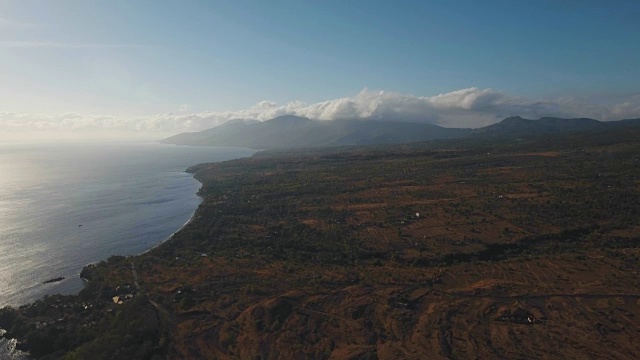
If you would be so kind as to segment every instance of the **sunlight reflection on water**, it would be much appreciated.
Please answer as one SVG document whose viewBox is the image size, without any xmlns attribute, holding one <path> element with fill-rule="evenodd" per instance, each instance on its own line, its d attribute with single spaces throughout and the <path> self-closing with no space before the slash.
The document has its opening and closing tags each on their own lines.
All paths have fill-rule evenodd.
<svg viewBox="0 0 640 360">
<path fill-rule="evenodd" d="M 0 145 L 0 307 L 9 304 L 16 305 L 31 301 L 51 293 L 75 293 L 84 286 L 78 274 L 84 265 L 105 259 L 111 255 L 129 255 L 141 253 L 168 237 L 188 220 L 200 202 L 196 194 L 200 184 L 183 170 L 198 163 L 219 161 L 251 155 L 255 151 L 241 148 L 183 147 L 151 143 L 114 144 L 20 144 Z M 53 284 L 42 284 L 46 280 L 60 276 L 66 277 L 63 281 Z"/>
</svg>

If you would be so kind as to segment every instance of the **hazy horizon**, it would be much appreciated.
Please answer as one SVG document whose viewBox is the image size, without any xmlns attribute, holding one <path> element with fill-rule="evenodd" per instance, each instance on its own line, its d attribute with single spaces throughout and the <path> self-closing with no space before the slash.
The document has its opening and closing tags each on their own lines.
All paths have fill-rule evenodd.
<svg viewBox="0 0 640 360">
<path fill-rule="evenodd" d="M 236 118 L 265 120 L 288 113 L 320 120 L 375 118 L 429 123 L 449 127 L 482 127 L 514 115 L 526 117 L 588 117 L 606 121 L 640 117 L 640 52 L 639 3 L 624 1 L 585 1 L 518 3 L 506 1 L 441 3 L 372 1 L 364 5 L 353 2 L 313 2 L 283 1 L 276 5 L 259 2 L 201 2 L 179 3 L 164 1 L 108 2 L 86 1 L 9 1 L 0 4 L 0 129 L 0 141 L 67 139 L 159 139 L 176 133 L 203 130 Z"/>
</svg>

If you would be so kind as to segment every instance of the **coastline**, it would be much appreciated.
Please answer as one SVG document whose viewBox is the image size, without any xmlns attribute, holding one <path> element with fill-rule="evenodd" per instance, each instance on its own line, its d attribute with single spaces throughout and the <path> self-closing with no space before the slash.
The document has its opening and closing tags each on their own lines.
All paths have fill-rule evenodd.
<svg viewBox="0 0 640 360">
<path fill-rule="evenodd" d="M 176 221 L 163 223 L 175 226 L 156 238 L 152 246 L 145 246 L 146 240 L 137 242 L 137 249 L 133 248 L 129 254 L 113 255 L 118 252 L 103 252 L 101 256 L 86 262 L 77 264 L 78 269 L 71 274 L 63 274 L 67 281 L 76 278 L 73 292 L 54 291 L 19 302 L 9 303 L 0 307 L 0 342 L 1 346 L 0 359 L 22 360 L 40 356 L 67 345 L 59 345 L 48 350 L 52 343 L 39 341 L 35 342 L 29 340 L 32 331 L 41 334 L 40 329 L 44 327 L 59 327 L 61 322 L 68 324 L 64 326 L 68 331 L 77 332 L 73 337 L 82 332 L 81 328 L 74 325 L 82 323 L 86 325 L 90 323 L 97 317 L 109 316 L 110 312 L 104 312 L 105 306 L 115 310 L 110 297 L 106 298 L 102 289 L 116 289 L 103 281 L 101 270 L 112 265 L 114 261 L 124 261 L 127 265 L 136 258 L 146 254 L 171 240 L 197 218 L 201 206 L 205 199 L 200 195 L 204 183 L 196 174 L 196 170 L 202 165 L 238 160 L 256 155 L 255 149 L 232 149 L 218 151 L 195 152 L 179 151 L 177 156 L 170 159 L 175 163 L 181 161 L 180 168 L 173 170 L 182 173 L 182 182 L 188 192 L 177 196 L 176 200 L 184 204 L 188 196 L 188 207 L 181 207 L 180 217 L 173 217 Z M 148 321 L 149 310 L 153 315 L 153 300 L 147 298 L 144 293 L 140 293 L 126 308 L 135 307 L 138 311 L 127 316 L 128 319 L 140 316 L 142 322 Z M 140 336 L 147 336 L 155 329 L 151 327 L 145 332 L 141 332 Z M 150 170 L 163 169 L 165 165 L 156 165 Z M 192 158 L 184 157 L 188 153 Z"/>
<path fill-rule="evenodd" d="M 159 242 L 148 249 L 140 253 L 131 255 L 126 255 L 127 258 L 132 258 L 146 254 L 164 244 L 168 241 L 172 239 L 175 235 L 183 229 L 194 220 L 199 207 L 202 203 L 204 199 L 200 196 L 198 194 L 202 186 L 202 182 L 201 182 L 193 176 L 191 177 L 201 184 L 201 185 L 196 194 L 200 200 L 200 202 L 187 221 L 176 230 L 164 239 Z M 87 264 L 83 267 L 78 275 L 85 283 L 89 282 L 90 280 L 82 276 L 83 270 L 88 267 L 99 263 L 107 259 L 103 259 Z M 71 295 L 77 295 L 76 293 Z M 77 292 L 79 293 L 82 289 Z"/>
<path fill-rule="evenodd" d="M 146 254 L 164 244 L 172 238 L 194 220 L 199 207 L 202 203 L 204 199 L 199 194 L 200 190 L 202 187 L 202 182 L 195 177 L 195 173 L 191 173 L 193 175 L 190 177 L 200 183 L 200 186 L 196 192 L 196 196 L 200 199 L 200 201 L 187 221 L 180 226 L 180 227 L 156 244 L 140 253 L 128 255 L 125 255 L 126 258 L 132 258 Z M 67 295 L 76 296 L 86 287 L 86 284 L 91 280 L 86 278 L 82 275 L 87 268 L 95 265 L 107 259 L 101 259 L 84 265 L 76 275 L 82 280 L 83 284 L 76 292 Z M 32 302 L 22 304 L 15 306 L 17 307 L 33 304 Z M 41 297 L 35 300 L 36 301 L 43 299 Z M 189 173 L 188 171 L 184 169 L 184 172 Z M 1 327 L 0 330 L 4 330 Z M 194 166 L 201 165 L 199 164 Z M 2 339 L 1 335 L 0 339 Z"/>
<path fill-rule="evenodd" d="M 201 163 L 190 166 L 182 172 L 192 174 L 191 178 L 198 182 L 200 186 L 196 192 L 196 196 L 200 199 L 200 202 L 193 212 L 193 213 L 185 223 L 163 240 L 158 243 L 150 248 L 140 253 L 135 255 L 130 255 L 126 257 L 132 257 L 132 258 L 146 254 L 158 248 L 163 245 L 169 241 L 177 234 L 193 221 L 194 221 L 203 202 L 204 202 L 204 198 L 200 196 L 200 192 L 204 184 L 202 180 L 198 179 L 197 174 L 197 169 L 207 164 L 209 164 L 207 162 Z M 244 156 L 232 159 L 216 162 L 212 163 L 220 163 L 228 161 L 233 161 L 238 160 L 244 158 L 252 157 L 259 153 L 265 150 L 258 150 L 251 148 L 247 148 L 255 151 L 254 153 L 248 156 Z M 192 146 L 190 145 L 175 145 L 178 146 Z"/>
<path fill-rule="evenodd" d="M 8 331 L 0 326 L 0 344 L 3 348 L 0 352 L 0 359 L 23 360 L 30 359 L 29 352 L 25 352 L 18 349 L 18 340 L 14 338 L 9 338 L 5 337 Z M 197 206 L 187 221 L 163 240 L 146 250 L 140 253 L 126 256 L 126 258 L 134 258 L 148 253 L 164 244 L 171 239 L 195 219 L 197 213 L 200 206 L 204 200 L 199 194 L 203 184 L 200 180 L 195 177 L 195 172 L 189 172 L 188 169 L 202 164 L 196 164 L 183 171 L 192 175 L 191 178 L 200 184 L 195 194 L 200 200 Z M 88 264 L 85 264 L 77 275 L 81 280 L 83 284 L 81 288 L 76 292 L 65 296 L 78 296 L 82 290 L 86 288 L 88 283 L 91 281 L 82 275 L 86 269 L 107 259 L 102 259 Z M 14 306 L 8 305 L 7 306 L 15 309 L 31 305 L 46 298 L 49 294 L 39 298 L 34 301 Z"/>
<path fill-rule="evenodd" d="M 16 308 L 38 301 L 46 295 L 62 294 L 67 295 L 76 295 L 86 287 L 81 276 L 82 270 L 90 265 L 95 265 L 113 255 L 130 256 L 143 255 L 169 240 L 185 227 L 193 220 L 198 208 L 204 200 L 198 195 L 202 187 L 202 182 L 189 170 L 201 164 L 223 162 L 252 156 L 257 152 L 253 149 L 236 147 L 197 147 L 160 144 L 161 148 L 155 146 L 142 149 L 148 153 L 159 151 L 168 155 L 169 161 L 157 161 L 158 165 L 149 170 L 165 173 L 165 164 L 170 164 L 172 173 L 177 175 L 165 176 L 166 184 L 184 184 L 177 186 L 186 189 L 172 198 L 173 204 L 170 208 L 160 203 L 165 208 L 156 214 L 164 217 L 156 224 L 146 221 L 140 225 L 120 216 L 118 221 L 123 220 L 128 228 L 137 228 L 137 230 L 117 230 L 124 234 L 117 239 L 131 239 L 129 240 L 118 240 L 118 247 L 106 245 L 103 250 L 95 250 L 96 247 L 84 249 L 85 241 L 75 240 L 73 251 L 82 252 L 78 259 L 86 261 L 66 260 L 65 254 L 60 251 L 56 252 L 56 257 L 48 256 L 47 264 L 60 262 L 66 267 L 62 270 L 54 269 L 51 274 L 42 274 L 33 281 L 39 288 L 30 287 L 23 289 L 23 285 L 11 286 L 11 292 L 2 295 L 3 300 L 6 294 L 7 300 L 0 302 L 0 307 L 11 306 Z M 77 224 L 85 224 L 82 228 L 72 225 L 63 228 L 71 230 L 71 236 L 81 237 L 80 231 L 85 234 L 95 228 L 86 226 L 86 220 L 78 220 Z M 109 244 L 111 234 L 98 234 L 89 233 L 89 239 L 97 245 L 101 245 L 100 241 Z M 166 198 L 163 193 L 147 191 L 144 196 L 153 204 L 153 200 L 158 197 Z M 59 283 L 41 284 L 53 276 L 58 276 L 67 278 Z M 135 171 L 140 168 L 137 162 L 124 163 Z M 147 236 L 147 223 L 158 228 L 150 228 Z M 87 253 L 93 253 L 89 256 L 83 256 Z M 134 189 L 128 192 L 138 192 Z M 138 146 L 131 149 L 138 150 Z M 104 227 L 104 223 L 98 225 Z"/>
<path fill-rule="evenodd" d="M 176 230 L 167 237 L 148 249 L 139 254 L 127 256 L 130 257 L 135 257 L 146 254 L 162 245 L 173 238 L 176 234 L 182 230 L 193 221 L 197 213 L 200 206 L 204 200 L 199 194 L 203 184 L 201 181 L 196 178 L 194 173 L 192 173 L 192 178 L 199 182 L 200 186 L 197 191 L 196 194 L 200 200 L 200 202 L 187 221 Z M 189 172 L 186 169 L 185 172 Z"/>
<path fill-rule="evenodd" d="M 109 258 L 115 256 L 111 254 L 105 258 L 85 264 L 75 275 L 81 284 L 75 292 L 67 294 L 46 294 L 33 300 L 13 305 L 0 306 L 0 323 L 3 319 L 3 311 L 18 312 L 27 311 L 31 309 L 40 308 L 43 304 L 58 309 L 56 304 L 64 303 L 77 305 L 87 300 L 82 294 L 86 290 L 90 292 L 93 285 L 100 284 L 101 280 L 87 278 L 82 274 L 90 274 L 93 267 L 109 263 Z M 128 262 L 137 257 L 142 256 L 164 245 L 198 217 L 199 209 L 205 199 L 199 194 L 203 186 L 203 181 L 197 177 L 196 170 L 205 164 L 232 161 L 253 156 L 258 152 L 254 150 L 251 154 L 239 156 L 224 160 L 197 162 L 181 171 L 191 175 L 189 181 L 196 180 L 199 185 L 194 193 L 198 198 L 198 203 L 187 221 L 169 235 L 151 247 L 141 252 L 123 256 Z M 38 354 L 39 350 L 30 347 L 34 344 L 29 344 L 23 333 L 11 331 L 0 326 L 0 344 L 2 348 L 0 352 L 0 359 L 17 360 L 27 360 L 39 355 L 32 355 L 34 351 Z M 143 302 L 147 297 L 143 295 Z M 70 309 L 75 305 L 69 305 Z"/>
<path fill-rule="evenodd" d="M 178 233 L 194 220 L 198 212 L 200 206 L 204 200 L 199 194 L 203 185 L 202 181 L 197 178 L 195 171 L 190 173 L 189 169 L 202 165 L 203 163 L 191 166 L 183 171 L 192 175 L 191 178 L 200 184 L 195 194 L 200 200 L 197 206 L 187 221 L 163 240 L 141 253 L 124 256 L 127 258 L 134 258 L 148 253 L 164 244 L 173 238 Z M 8 331 L 0 326 L 0 343 L 3 347 L 0 353 L 0 359 L 8 359 L 17 360 L 30 359 L 29 352 L 24 352 L 18 348 L 18 339 L 5 337 Z M 86 278 L 82 275 L 86 269 L 101 262 L 106 261 L 106 258 L 84 265 L 77 275 L 82 281 L 84 285 L 76 292 L 65 296 L 70 296 L 77 297 L 83 289 L 85 289 L 91 280 Z M 33 301 L 15 306 L 7 305 L 7 307 L 16 309 L 33 305 L 35 303 L 44 299 L 51 295 L 46 295 Z M 0 309 L 5 308 L 0 306 Z"/>
</svg>

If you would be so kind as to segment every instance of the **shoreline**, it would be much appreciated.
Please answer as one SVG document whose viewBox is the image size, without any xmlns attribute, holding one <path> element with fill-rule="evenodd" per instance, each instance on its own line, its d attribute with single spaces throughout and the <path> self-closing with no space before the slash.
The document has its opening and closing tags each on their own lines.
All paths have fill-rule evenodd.
<svg viewBox="0 0 640 360">
<path fill-rule="evenodd" d="M 202 187 L 203 183 L 196 178 L 194 173 L 191 178 L 195 180 L 201 184 L 196 193 L 196 195 L 200 200 L 200 202 L 188 220 L 175 231 L 155 245 L 139 254 L 126 256 L 129 257 L 135 257 L 140 256 L 146 254 L 162 245 L 173 238 L 176 234 L 182 230 L 193 221 L 200 206 L 204 201 L 204 200 L 199 194 Z M 183 172 L 187 172 L 186 170 Z"/>
<path fill-rule="evenodd" d="M 170 240 L 179 232 L 194 220 L 200 206 L 204 200 L 199 194 L 203 184 L 196 176 L 195 172 L 192 173 L 186 170 L 192 167 L 202 165 L 200 164 L 196 164 L 183 171 L 192 175 L 191 178 L 198 182 L 200 186 L 196 192 L 196 195 L 200 200 L 199 204 L 194 210 L 192 214 L 186 222 L 164 239 L 150 248 L 140 253 L 131 255 L 126 255 L 127 258 L 134 258 L 146 254 L 155 249 L 161 246 Z M 29 353 L 21 351 L 16 348 L 16 339 L 8 339 L 3 336 L 9 331 L 0 327 L 0 341 L 7 341 L 11 348 L 6 349 L 10 351 L 7 355 L 12 356 L 12 358 L 21 359 L 25 357 L 29 360 Z M 77 296 L 86 286 L 90 280 L 82 276 L 83 271 L 88 267 L 107 260 L 103 259 L 87 264 L 82 267 L 77 275 L 83 283 L 80 289 L 72 294 L 64 295 L 67 296 Z M 29 306 L 42 299 L 45 297 L 41 297 L 33 301 L 18 305 L 9 305 L 0 307 L 0 309 L 7 307 L 15 309 L 25 306 Z M 47 284 L 46 282 L 42 284 Z"/>
<path fill-rule="evenodd" d="M 229 159 L 198 162 L 185 168 L 180 172 L 190 174 L 192 179 L 200 183 L 195 192 L 199 200 L 187 221 L 157 243 L 141 252 L 123 256 L 126 258 L 131 259 L 147 254 L 165 244 L 172 239 L 189 224 L 196 219 L 201 206 L 205 200 L 200 194 L 204 183 L 197 176 L 196 168 L 206 164 L 227 162 L 254 156 L 257 152 L 254 148 L 251 154 L 246 155 L 236 156 Z M 87 263 L 83 266 L 74 274 L 80 283 L 77 289 L 70 293 L 63 294 L 59 293 L 46 294 L 28 301 L 14 304 L 7 304 L 0 307 L 0 310 L 5 309 L 12 311 L 20 311 L 20 309 L 28 309 L 41 302 L 46 301 L 50 297 L 59 299 L 69 297 L 77 300 L 80 293 L 89 287 L 89 283 L 93 281 L 82 276 L 85 270 L 92 265 L 96 265 L 107 261 L 108 257 Z M 23 347 L 26 341 L 17 337 L 5 337 L 9 330 L 0 327 L 0 341 L 6 351 L 0 354 L 0 358 L 16 359 L 17 360 L 30 359 L 30 352 Z M 48 280 L 42 284 L 54 283 L 54 281 Z M 59 280 L 65 280 L 64 276 Z M 71 276 L 65 278 L 71 280 Z"/>
<path fill-rule="evenodd" d="M 196 176 L 195 171 L 189 170 L 208 163 L 216 163 L 236 160 L 253 156 L 258 152 L 255 149 L 245 148 L 251 150 L 250 154 L 244 154 L 230 158 L 221 160 L 208 160 L 192 163 L 187 165 L 182 168 L 181 173 L 191 175 L 189 181 L 192 179 L 198 182 L 198 186 L 194 194 L 198 197 L 198 202 L 187 220 L 173 231 L 142 251 L 134 252 L 123 256 L 132 258 L 146 254 L 164 244 L 171 239 L 194 220 L 198 210 L 204 200 L 199 194 L 202 188 L 203 184 Z M 95 265 L 105 260 L 114 253 L 110 253 L 101 258 L 79 265 L 77 271 L 73 271 L 68 274 L 62 274 L 63 279 L 60 281 L 70 281 L 75 278 L 79 280 L 77 286 L 73 286 L 71 291 L 64 290 L 44 293 L 43 295 L 34 297 L 23 302 L 7 303 L 0 306 L 0 308 L 6 307 L 17 308 L 24 306 L 30 305 L 42 299 L 46 296 L 58 295 L 73 296 L 77 296 L 87 285 L 88 279 L 82 277 L 83 270 L 89 266 Z M 54 285 L 58 282 L 49 282 L 49 278 L 45 281 L 38 285 Z M 230 148 L 234 149 L 237 147 L 219 147 L 222 148 Z M 170 144 L 161 144 L 165 146 Z M 242 150 L 242 147 L 237 148 Z"/>
<path fill-rule="evenodd" d="M 196 194 L 200 200 L 200 202 L 196 208 L 193 213 L 186 222 L 168 236 L 150 248 L 140 253 L 137 254 L 127 255 L 124 257 L 131 258 L 143 255 L 148 253 L 164 244 L 170 240 L 179 232 L 183 229 L 194 220 L 196 214 L 199 207 L 202 203 L 205 200 L 200 196 L 198 194 L 202 186 L 202 182 L 195 178 L 195 174 L 191 177 L 201 184 L 201 185 Z M 82 274 L 83 270 L 89 266 L 95 265 L 107 259 L 103 259 L 84 265 L 80 271 L 78 275 L 83 282 L 86 283 L 90 281 L 90 280 L 83 277 Z M 77 295 L 83 289 L 81 289 L 75 294 L 70 295 Z M 82 288 L 84 288 L 84 284 Z"/>
<path fill-rule="evenodd" d="M 175 235 L 183 229 L 190 223 L 193 221 L 198 209 L 204 200 L 201 196 L 197 195 L 202 187 L 202 182 L 195 178 L 195 174 L 192 174 L 191 178 L 195 180 L 201 184 L 196 193 L 196 195 L 200 200 L 200 202 L 196 208 L 193 213 L 186 222 L 168 236 L 150 248 L 140 253 L 136 254 L 128 255 L 124 257 L 131 258 L 139 256 L 146 254 L 164 244 L 168 241 L 172 239 Z M 81 268 L 79 273 L 77 274 L 83 282 L 82 287 L 75 293 L 70 295 L 76 296 L 84 289 L 86 285 L 90 280 L 82 276 L 82 274 L 87 267 L 98 264 L 107 259 L 103 259 L 93 262 L 89 263 L 85 265 Z M 28 305 L 28 303 L 22 305 Z M 187 172 L 186 170 L 182 172 Z"/>
</svg>

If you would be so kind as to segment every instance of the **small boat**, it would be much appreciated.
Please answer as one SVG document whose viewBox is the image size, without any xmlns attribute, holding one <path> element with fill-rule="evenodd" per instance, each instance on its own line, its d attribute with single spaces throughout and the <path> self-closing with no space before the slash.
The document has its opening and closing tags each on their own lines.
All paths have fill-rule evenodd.
<svg viewBox="0 0 640 360">
<path fill-rule="evenodd" d="M 61 281 L 65 279 L 65 277 L 56 277 L 58 278 L 53 278 L 42 283 L 44 284 L 53 283 Z"/>
</svg>

